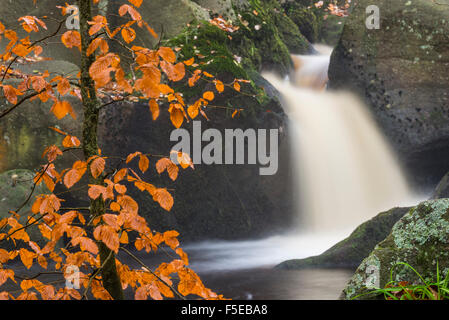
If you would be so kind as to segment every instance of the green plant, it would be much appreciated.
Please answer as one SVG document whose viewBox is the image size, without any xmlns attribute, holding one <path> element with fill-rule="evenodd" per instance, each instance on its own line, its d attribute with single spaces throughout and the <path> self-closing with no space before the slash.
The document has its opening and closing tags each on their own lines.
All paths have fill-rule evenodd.
<svg viewBox="0 0 449 320">
<path fill-rule="evenodd" d="M 390 270 L 390 281 L 381 289 L 377 289 L 355 296 L 353 300 L 365 295 L 371 295 L 376 296 L 383 295 L 386 300 L 444 300 L 449 299 L 449 271 L 443 279 L 440 273 L 438 261 L 437 260 L 436 280 L 426 281 L 422 275 L 408 263 L 400 262 L 394 265 Z M 402 265 L 412 270 L 417 275 L 421 282 L 422 283 L 415 284 L 405 281 L 401 281 L 393 280 L 393 272 L 398 265 Z"/>
</svg>

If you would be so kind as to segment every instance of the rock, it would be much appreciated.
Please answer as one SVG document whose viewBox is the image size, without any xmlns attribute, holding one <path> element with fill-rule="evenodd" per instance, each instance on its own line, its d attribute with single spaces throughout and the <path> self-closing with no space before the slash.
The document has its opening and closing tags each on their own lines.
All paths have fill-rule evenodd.
<svg viewBox="0 0 449 320">
<path fill-rule="evenodd" d="M 304 54 L 309 53 L 313 50 L 310 44 L 301 34 L 294 24 L 284 13 L 282 8 L 277 1 L 271 0 L 265 0 L 261 1 L 250 1 L 248 5 L 237 11 L 240 16 L 238 23 L 239 30 L 232 34 L 232 40 L 229 45 L 232 52 L 236 55 L 242 58 L 242 66 L 246 69 L 252 69 L 258 71 L 263 70 L 270 70 L 284 76 L 288 74 L 293 69 L 293 65 L 290 55 L 290 50 L 298 54 Z"/>
<path fill-rule="evenodd" d="M 158 175 L 153 168 L 141 177 L 157 186 L 169 188 L 174 197 L 174 206 L 170 212 L 163 211 L 147 193 L 134 192 L 133 197 L 138 201 L 141 214 L 146 217 L 153 230 L 161 231 L 176 229 L 184 240 L 217 239 L 237 239 L 263 236 L 281 231 L 290 226 L 294 217 L 292 188 L 289 158 L 290 151 L 287 120 L 275 99 L 267 97 L 265 102 L 261 104 L 245 95 L 238 95 L 227 88 L 214 103 L 218 105 L 241 105 L 245 109 L 240 117 L 232 118 L 231 114 L 221 109 L 205 108 L 209 121 L 198 117 L 201 122 L 202 131 L 212 127 L 219 130 L 240 128 L 244 130 L 249 128 L 262 129 L 279 129 L 279 170 L 274 176 L 259 176 L 259 165 L 214 165 L 196 164 L 194 169 L 181 170 L 178 179 L 173 182 L 167 178 L 166 174 Z M 170 142 L 170 134 L 174 129 L 164 105 L 158 119 L 153 121 L 146 104 L 116 104 L 109 107 L 101 115 L 101 124 L 115 122 L 114 127 L 101 125 L 101 149 L 118 156 L 125 156 L 131 152 L 142 151 L 157 154 L 168 154 L 176 142 Z M 192 134 L 192 122 L 182 125 Z M 150 166 L 153 166 L 156 159 L 152 159 Z M 129 185 L 128 190 L 135 189 Z M 248 90 L 248 86 L 241 90 Z"/>
<path fill-rule="evenodd" d="M 210 14 L 214 15 L 215 14 L 221 15 L 223 18 L 228 19 L 235 20 L 236 16 L 235 12 L 233 8 L 232 0 L 192 0 L 196 3 L 210 12 Z"/>
<path fill-rule="evenodd" d="M 319 268 L 356 268 L 369 254 L 379 242 L 383 240 L 390 232 L 393 225 L 411 208 L 401 208 L 397 207 L 385 212 L 380 213 L 375 217 L 356 228 L 349 237 L 343 240 L 332 247 L 319 256 L 315 256 L 302 259 L 289 260 L 281 263 L 275 268 L 284 269 Z"/>
<path fill-rule="evenodd" d="M 360 299 L 377 298 L 372 292 L 374 287 L 382 288 L 391 280 L 390 272 L 393 267 L 392 280 L 397 281 L 406 281 L 412 284 L 421 282 L 415 272 L 405 265 L 396 265 L 400 263 L 405 263 L 410 265 L 422 276 L 425 281 L 436 281 L 437 261 L 441 278 L 445 277 L 449 269 L 449 254 L 447 248 L 449 244 L 449 199 L 425 201 L 413 208 L 393 226 L 392 230 L 385 240 L 379 243 L 366 259 L 364 259 L 343 291 L 341 298 L 346 299 L 351 299 L 361 294 L 367 294 L 360 297 Z"/>
<path fill-rule="evenodd" d="M 441 180 L 437 186 L 434 192 L 431 197 L 431 199 L 438 199 L 445 198 L 449 198 L 449 171 Z"/>
<path fill-rule="evenodd" d="M 154 0 L 150 1 L 144 1 L 138 11 L 142 16 L 143 20 L 147 22 L 155 31 L 158 35 L 164 39 L 168 39 L 177 35 L 190 23 L 194 21 L 210 20 L 209 12 L 198 4 L 189 0 Z M 123 3 L 119 1 L 114 1 L 108 3 L 107 10 L 110 19 L 111 29 L 119 26 L 128 21 L 126 17 L 119 17 L 117 13 L 119 8 Z M 151 36 L 146 29 L 136 28 L 137 37 L 142 41 L 143 45 L 149 48 L 153 48 L 159 41 Z M 215 8 L 209 8 L 213 10 Z"/>
<path fill-rule="evenodd" d="M 286 9 L 286 13 L 289 18 L 295 23 L 300 31 L 307 39 L 309 42 L 313 43 L 317 42 L 319 38 L 319 23 L 317 18 L 314 12 L 306 7 L 303 7 L 296 3 L 287 3 L 290 5 Z"/>
<path fill-rule="evenodd" d="M 273 20 L 275 25 L 279 31 L 281 40 L 282 40 L 292 54 L 309 54 L 313 52 L 313 49 L 310 43 L 310 39 L 305 35 L 303 35 L 297 25 L 284 13 L 283 9 L 279 6 L 277 10 L 273 10 L 272 14 Z"/>
<path fill-rule="evenodd" d="M 329 70 L 329 88 L 334 89 L 348 89 L 358 93 L 366 102 L 380 126 L 388 137 L 415 183 L 433 188 L 439 180 L 449 169 L 449 108 L 449 47 L 449 6 L 426 0 L 407 1 L 403 0 L 394 1 L 382 0 L 375 2 L 381 13 L 380 29 L 366 29 L 365 22 L 367 17 L 366 8 L 373 2 L 368 0 L 359 0 L 355 6 L 351 15 L 347 18 L 342 36 L 332 55 Z"/>
<path fill-rule="evenodd" d="M 25 201 L 32 191 L 34 174 L 32 171 L 23 169 L 18 169 L 0 173 L 0 221 L 5 218 L 10 217 L 9 211 L 16 211 Z M 19 212 L 20 217 L 19 221 L 22 225 L 26 225 L 27 218 L 31 212 L 30 210 L 36 195 L 48 193 L 49 192 L 43 184 L 37 186 L 31 196 L 30 200 Z M 41 248 L 46 243 L 37 227 L 30 227 L 27 231 L 31 241 L 37 242 Z M 7 240 L 0 243 L 0 248 L 6 248 L 11 249 L 14 247 L 12 241 Z M 18 240 L 17 244 L 21 244 L 22 242 Z"/>
<path fill-rule="evenodd" d="M 328 11 L 325 10 L 332 1 L 326 0 L 320 8 L 315 7 L 316 1 L 310 0 L 304 0 L 300 1 L 285 1 L 283 5 L 286 14 L 298 27 L 300 32 L 312 43 L 317 43 L 326 44 L 334 47 L 338 42 L 343 29 L 344 22 L 346 18 L 333 15 L 330 15 Z M 344 5 L 344 1 L 339 1 L 339 5 Z"/>
</svg>

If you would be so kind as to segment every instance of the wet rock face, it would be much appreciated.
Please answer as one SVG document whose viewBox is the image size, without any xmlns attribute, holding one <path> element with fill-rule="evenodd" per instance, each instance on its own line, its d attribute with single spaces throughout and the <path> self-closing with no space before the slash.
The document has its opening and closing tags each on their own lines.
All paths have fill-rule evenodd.
<svg viewBox="0 0 449 320">
<path fill-rule="evenodd" d="M 449 269 L 449 254 L 447 250 L 449 243 L 449 199 L 436 200 L 426 201 L 413 208 L 395 224 L 387 238 L 378 244 L 368 257 L 364 259 L 343 291 L 341 298 L 346 299 L 352 299 L 362 294 L 361 299 L 376 298 L 372 293 L 374 287 L 382 288 L 391 280 L 390 272 L 393 267 L 392 280 L 399 281 L 406 281 L 419 284 L 420 280 L 415 272 L 407 266 L 397 263 L 406 263 L 413 267 L 426 281 L 436 281 L 437 261 L 440 272 L 440 276 L 445 277 Z"/>
<path fill-rule="evenodd" d="M 449 85 L 449 6 L 442 6 L 426 0 L 412 1 L 401 0 L 395 1 L 382 0 L 375 3 L 380 9 L 380 29 L 367 30 L 365 23 L 367 6 L 373 3 L 367 0 L 360 0 L 347 20 L 341 39 L 333 53 L 329 71 L 329 87 L 333 89 L 353 89 L 364 98 L 379 124 L 401 157 L 414 180 L 421 185 L 434 186 L 449 169 L 449 93 L 447 89 Z"/>
</svg>

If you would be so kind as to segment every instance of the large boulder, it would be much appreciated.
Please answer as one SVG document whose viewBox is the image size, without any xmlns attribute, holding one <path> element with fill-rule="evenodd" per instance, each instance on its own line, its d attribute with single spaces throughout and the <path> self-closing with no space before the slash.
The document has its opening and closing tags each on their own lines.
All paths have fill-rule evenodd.
<svg viewBox="0 0 449 320">
<path fill-rule="evenodd" d="M 375 117 L 408 169 L 414 182 L 421 185 L 434 186 L 449 169 L 449 110 L 449 93 L 447 89 L 449 85 L 449 7 L 446 0 L 441 5 L 435 1 L 421 0 L 410 1 L 404 0 L 381 0 L 374 2 L 380 9 L 380 29 L 368 29 L 365 24 L 367 17 L 366 8 L 374 3 L 369 0 L 359 0 L 346 21 L 341 39 L 332 54 L 329 71 L 329 87 L 333 89 L 351 89 L 364 98 Z"/>
<path fill-rule="evenodd" d="M 449 199 L 424 201 L 412 209 L 394 225 L 391 232 L 385 240 L 379 243 L 366 259 L 361 263 L 343 291 L 341 298 L 346 299 L 351 299 L 361 295 L 361 299 L 378 297 L 372 293 L 374 287 L 383 288 L 390 280 L 397 281 L 406 281 L 411 284 L 421 282 L 420 278 L 409 266 L 415 269 L 425 281 L 436 281 L 437 263 L 440 271 L 440 276 L 444 278 L 449 269 L 449 253 L 447 249 L 449 245 Z M 393 272 L 389 275 L 393 267 Z"/>
<path fill-rule="evenodd" d="M 376 216 L 368 221 L 362 224 L 353 231 L 350 236 L 335 245 L 320 255 L 306 258 L 289 260 L 281 263 L 275 268 L 284 269 L 321 268 L 356 268 L 369 254 L 379 242 L 383 240 L 390 232 L 394 224 L 407 213 L 410 208 L 401 208 L 397 207 L 385 212 L 380 213 Z"/>
</svg>

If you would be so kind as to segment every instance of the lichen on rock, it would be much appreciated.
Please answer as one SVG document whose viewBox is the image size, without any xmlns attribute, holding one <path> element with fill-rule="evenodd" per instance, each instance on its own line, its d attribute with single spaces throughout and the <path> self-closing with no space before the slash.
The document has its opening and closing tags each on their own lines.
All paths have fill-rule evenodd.
<svg viewBox="0 0 449 320">
<path fill-rule="evenodd" d="M 421 279 L 412 269 L 402 263 L 412 266 L 422 277 L 426 281 L 435 280 L 437 263 L 444 277 L 449 267 L 449 254 L 447 250 L 449 243 L 449 199 L 439 199 L 426 201 L 413 208 L 396 223 L 388 237 L 377 245 L 371 253 L 360 265 L 342 293 L 341 298 L 346 299 L 358 298 L 363 299 L 378 298 L 373 292 L 374 287 L 383 288 L 390 280 L 397 281 L 406 281 L 410 283 L 421 283 Z M 370 280 L 374 280 L 375 286 L 370 285 Z"/>
</svg>

